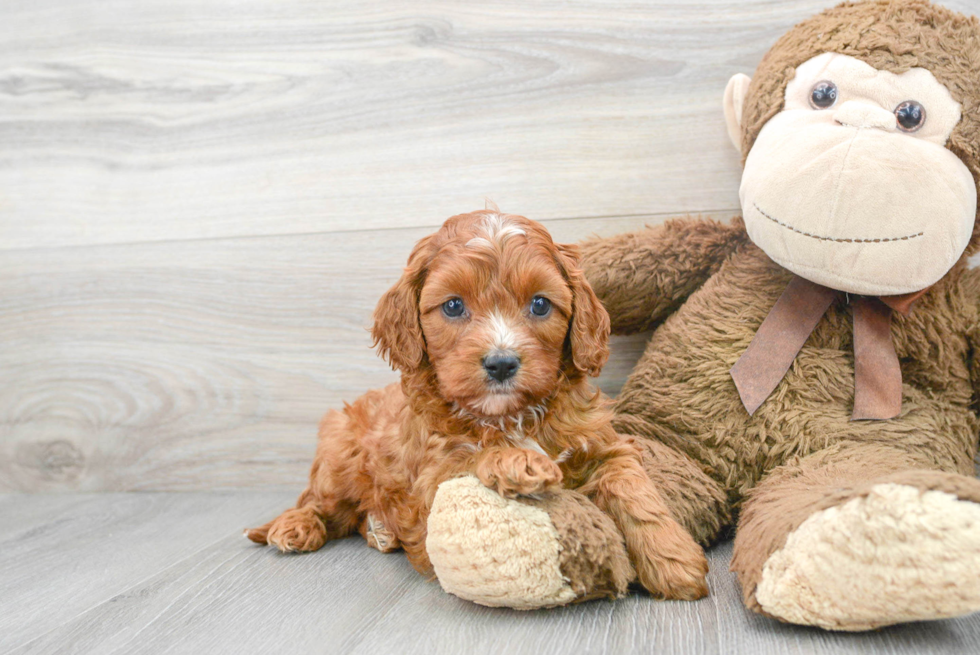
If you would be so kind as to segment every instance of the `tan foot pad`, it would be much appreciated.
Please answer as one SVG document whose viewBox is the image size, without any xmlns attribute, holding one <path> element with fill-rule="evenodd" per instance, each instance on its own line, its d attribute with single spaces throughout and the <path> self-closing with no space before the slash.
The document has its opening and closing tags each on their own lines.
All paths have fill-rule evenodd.
<svg viewBox="0 0 980 655">
<path fill-rule="evenodd" d="M 789 535 L 785 546 L 767 559 L 755 596 L 765 612 L 789 622 L 818 626 L 833 630 L 864 630 L 897 623 L 960 616 L 980 609 L 980 505 L 941 491 L 921 491 L 914 487 L 892 483 L 873 486 L 871 494 L 814 514 Z"/>
</svg>

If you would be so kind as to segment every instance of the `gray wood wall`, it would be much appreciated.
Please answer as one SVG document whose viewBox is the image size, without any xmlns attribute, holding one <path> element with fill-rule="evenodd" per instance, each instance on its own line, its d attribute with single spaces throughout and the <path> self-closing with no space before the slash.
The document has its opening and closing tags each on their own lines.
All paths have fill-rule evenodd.
<svg viewBox="0 0 980 655">
<path fill-rule="evenodd" d="M 739 162 L 722 125 L 721 96 L 729 75 L 751 71 L 781 32 L 834 0 L 733 0 L 436 2 L 296 0 L 39 0 L 0 4 L 0 491 L 196 490 L 218 488 L 300 488 L 307 472 L 318 418 L 326 409 L 396 377 L 370 350 L 366 329 L 376 298 L 396 277 L 413 243 L 452 214 L 483 207 L 485 197 L 509 211 L 544 221 L 560 241 L 620 232 L 689 212 L 727 218 L 738 213 Z M 617 340 L 601 386 L 615 394 L 643 344 L 644 336 Z M 980 14 L 979 0 L 951 0 L 945 5 Z"/>
</svg>

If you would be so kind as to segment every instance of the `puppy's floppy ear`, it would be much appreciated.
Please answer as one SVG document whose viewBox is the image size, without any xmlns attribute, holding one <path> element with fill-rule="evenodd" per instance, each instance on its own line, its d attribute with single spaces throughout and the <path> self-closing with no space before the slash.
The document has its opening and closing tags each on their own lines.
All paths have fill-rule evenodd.
<svg viewBox="0 0 980 655">
<path fill-rule="evenodd" d="M 572 317 L 569 328 L 569 339 L 572 361 L 576 369 L 593 377 L 598 376 L 609 355 L 608 342 L 610 331 L 610 320 L 608 314 L 585 277 L 580 265 L 579 249 L 576 245 L 556 244 L 558 262 L 568 281 L 573 295 Z"/>
<path fill-rule="evenodd" d="M 401 277 L 380 299 L 374 311 L 372 333 L 373 341 L 380 354 L 393 368 L 406 372 L 417 370 L 422 365 L 425 355 L 425 343 L 419 316 L 419 298 L 427 270 L 431 237 L 426 237 L 415 246 Z"/>
</svg>

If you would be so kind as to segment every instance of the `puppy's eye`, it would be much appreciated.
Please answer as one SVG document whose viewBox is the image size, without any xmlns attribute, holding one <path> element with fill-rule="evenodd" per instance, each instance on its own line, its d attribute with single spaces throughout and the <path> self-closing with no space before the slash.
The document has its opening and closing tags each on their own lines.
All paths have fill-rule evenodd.
<svg viewBox="0 0 980 655">
<path fill-rule="evenodd" d="M 925 108 L 919 103 L 915 101 L 905 101 L 897 106 L 894 112 L 900 129 L 906 132 L 913 132 L 921 128 L 925 121 Z"/>
<path fill-rule="evenodd" d="M 815 109 L 826 109 L 831 107 L 836 103 L 838 96 L 838 89 L 834 83 L 826 80 L 817 83 L 812 87 L 809 99 L 810 105 Z"/>
<path fill-rule="evenodd" d="M 459 298 L 452 298 L 442 303 L 442 310 L 445 316 L 452 318 L 457 318 L 463 315 L 465 308 L 463 301 Z"/>
<path fill-rule="evenodd" d="M 540 317 L 547 316 L 550 312 L 552 307 L 551 303 L 547 298 L 540 296 L 535 296 L 532 300 L 530 306 L 530 310 L 533 315 Z"/>
</svg>

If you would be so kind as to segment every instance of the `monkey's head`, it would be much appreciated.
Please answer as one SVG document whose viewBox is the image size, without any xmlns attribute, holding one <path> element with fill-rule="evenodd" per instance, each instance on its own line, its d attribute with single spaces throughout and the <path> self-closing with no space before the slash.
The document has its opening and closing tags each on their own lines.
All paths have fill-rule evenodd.
<svg viewBox="0 0 980 655">
<path fill-rule="evenodd" d="M 964 256 L 980 250 L 980 223 L 977 219 L 977 197 L 980 180 L 980 21 L 922 1 L 873 0 L 840 5 L 803 22 L 786 33 L 765 56 L 753 79 L 736 74 L 725 89 L 725 113 L 730 137 L 743 154 L 745 167 L 739 194 L 748 236 L 778 264 L 809 280 L 847 292 L 871 295 L 891 295 L 915 292 L 936 283 Z"/>
</svg>

